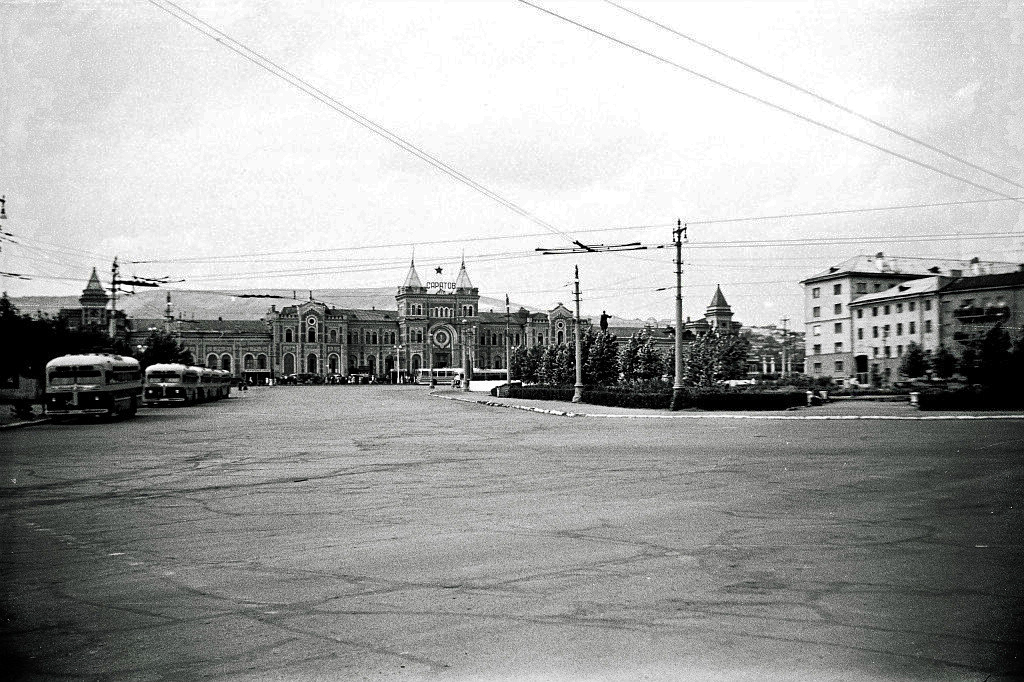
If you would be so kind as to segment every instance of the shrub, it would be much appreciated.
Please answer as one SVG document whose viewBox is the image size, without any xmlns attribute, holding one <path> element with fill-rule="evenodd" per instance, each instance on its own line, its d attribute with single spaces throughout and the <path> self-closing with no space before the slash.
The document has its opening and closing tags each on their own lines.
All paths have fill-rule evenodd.
<svg viewBox="0 0 1024 682">
<path fill-rule="evenodd" d="M 806 404 L 806 393 L 798 390 L 774 391 L 754 391 L 737 388 L 720 387 L 702 388 L 689 387 L 684 389 L 681 407 L 709 410 L 782 410 Z M 661 382 L 642 387 L 588 387 L 583 390 L 583 403 L 603 406 L 648 409 L 667 409 L 671 406 L 672 389 Z M 510 393 L 511 398 L 542 400 L 571 401 L 573 394 L 573 388 L 550 386 L 513 386 Z"/>
<path fill-rule="evenodd" d="M 510 386 L 509 397 L 514 398 L 533 400 L 549 400 L 570 402 L 574 393 L 574 388 L 572 387 L 541 385 L 521 386 L 514 386 Z"/>
<path fill-rule="evenodd" d="M 1024 408 L 1024 393 L 1017 391 L 988 388 L 974 386 L 955 390 L 928 390 L 920 392 L 918 405 L 920 410 L 980 410 L 1003 409 L 1017 409 Z"/>
</svg>

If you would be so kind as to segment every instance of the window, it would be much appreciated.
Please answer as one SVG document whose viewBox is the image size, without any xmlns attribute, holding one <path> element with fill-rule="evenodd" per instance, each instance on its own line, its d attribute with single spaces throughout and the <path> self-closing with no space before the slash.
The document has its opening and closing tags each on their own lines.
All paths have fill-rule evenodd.
<svg viewBox="0 0 1024 682">
<path fill-rule="evenodd" d="M 840 323 L 835 323 L 834 326 L 834 333 L 842 333 L 843 329 L 843 325 L 840 321 Z"/>
<path fill-rule="evenodd" d="M 858 328 L 857 331 L 857 336 L 858 340 L 862 340 L 864 337 L 863 333 L 864 329 L 862 328 Z"/>
<path fill-rule="evenodd" d="M 812 310 L 812 317 L 820 317 L 821 315 L 821 308 L 817 306 L 814 306 Z"/>
<path fill-rule="evenodd" d="M 891 309 L 890 305 L 885 305 L 884 308 L 884 313 L 885 315 L 889 315 L 891 313 Z"/>
<path fill-rule="evenodd" d="M 842 291 L 842 285 L 840 284 L 835 284 L 833 288 L 833 294 L 836 295 L 841 295 Z"/>
<path fill-rule="evenodd" d="M 902 345 L 898 345 L 897 348 L 897 356 L 902 356 L 903 352 L 903 347 Z"/>
<path fill-rule="evenodd" d="M 331 329 L 330 332 L 330 342 L 332 343 L 336 343 L 337 341 L 337 330 L 335 329 Z"/>
<path fill-rule="evenodd" d="M 316 343 L 316 332 L 315 328 L 309 328 L 307 332 L 307 342 L 312 343 Z"/>
<path fill-rule="evenodd" d="M 924 301 L 924 310 L 929 312 L 932 308 L 932 302 L 930 299 Z"/>
<path fill-rule="evenodd" d="M 898 313 L 902 313 L 903 311 L 903 304 L 901 303 L 897 303 L 896 306 L 896 312 Z"/>
<path fill-rule="evenodd" d="M 916 308 L 916 303 L 917 302 L 912 301 L 908 302 L 908 311 L 910 312 L 914 312 Z"/>
<path fill-rule="evenodd" d="M 821 291 L 819 287 L 816 287 L 812 289 L 812 298 L 816 299 L 821 297 L 820 296 Z"/>
<path fill-rule="evenodd" d="M 264 354 L 259 354 L 257 357 L 257 368 L 261 370 L 267 370 L 267 356 Z"/>
<path fill-rule="evenodd" d="M 891 347 L 889 346 L 885 346 L 884 349 L 884 356 L 887 357 L 891 357 Z"/>
<path fill-rule="evenodd" d="M 961 269 L 951 269 L 950 272 L 950 276 L 957 278 L 961 277 L 963 273 Z"/>
<path fill-rule="evenodd" d="M 815 336 L 820 336 L 821 334 L 821 326 L 819 325 L 814 325 L 812 328 L 812 335 Z"/>
<path fill-rule="evenodd" d="M 878 316 L 878 307 L 872 307 L 872 315 L 873 317 Z"/>
<path fill-rule="evenodd" d="M 903 332 L 903 324 L 901 323 L 897 323 L 896 326 L 896 335 L 898 336 L 902 336 Z"/>
<path fill-rule="evenodd" d="M 285 330 L 285 342 L 289 343 L 293 341 L 293 333 L 291 328 L 289 328 Z"/>
<path fill-rule="evenodd" d="M 916 323 L 912 321 L 908 323 L 908 334 L 912 335 L 915 334 L 916 330 Z"/>
<path fill-rule="evenodd" d="M 862 319 L 863 317 L 863 309 L 858 309 L 856 315 L 858 319 Z"/>
<path fill-rule="evenodd" d="M 834 345 L 834 352 L 838 353 L 843 352 L 843 343 L 841 342 L 836 342 Z"/>
<path fill-rule="evenodd" d="M 834 314 L 837 315 L 841 315 L 842 313 L 842 304 L 834 304 Z"/>
<path fill-rule="evenodd" d="M 881 285 L 877 282 L 873 284 L 873 291 L 876 292 L 880 291 L 882 287 L 881 286 Z"/>
<path fill-rule="evenodd" d="M 856 293 L 860 294 L 864 294 L 868 293 L 868 288 L 866 282 L 857 282 L 856 285 Z"/>
<path fill-rule="evenodd" d="M 370 334 L 369 335 L 371 344 L 376 345 L 378 344 L 378 333 L 375 331 Z"/>
<path fill-rule="evenodd" d="M 816 373 L 820 373 L 822 369 L 822 364 L 819 362 L 815 362 L 817 363 L 813 363 L 813 372 Z"/>
<path fill-rule="evenodd" d="M 879 327 L 875 325 L 872 329 L 872 337 L 874 338 L 878 338 L 879 336 Z"/>
<path fill-rule="evenodd" d="M 844 362 L 842 361 L 835 361 L 835 371 L 838 372 L 843 372 L 844 370 Z"/>
<path fill-rule="evenodd" d="M 879 353 L 879 348 L 877 347 L 873 347 L 873 357 L 878 357 Z"/>
<path fill-rule="evenodd" d="M 821 353 L 821 344 L 815 344 L 813 347 L 813 352 L 812 354 L 816 355 L 820 355 Z"/>
<path fill-rule="evenodd" d="M 924 332 L 929 333 L 933 332 L 932 331 L 932 321 L 930 320 L 925 320 L 924 323 Z"/>
</svg>

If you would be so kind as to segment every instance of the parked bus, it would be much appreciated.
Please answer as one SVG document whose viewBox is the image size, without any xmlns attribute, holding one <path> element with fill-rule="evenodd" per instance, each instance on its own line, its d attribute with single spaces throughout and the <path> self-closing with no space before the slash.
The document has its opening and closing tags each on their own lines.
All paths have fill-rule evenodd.
<svg viewBox="0 0 1024 682">
<path fill-rule="evenodd" d="M 452 384 L 457 381 L 461 381 L 463 374 L 463 370 L 457 367 L 431 368 L 420 369 L 417 374 L 416 380 L 418 384 L 430 384 L 432 380 L 439 384 Z"/>
<path fill-rule="evenodd" d="M 84 415 L 133 416 L 142 400 L 143 386 L 139 362 L 133 358 L 110 354 L 85 354 L 81 355 L 67 355 L 53 359 L 46 364 L 45 412 L 54 417 Z"/>
<path fill-rule="evenodd" d="M 179 403 L 186 404 L 197 402 L 202 369 L 175 363 L 158 363 L 148 367 L 145 372 L 144 403 L 150 405 Z"/>
<path fill-rule="evenodd" d="M 198 400 L 203 401 L 218 400 L 229 396 L 232 382 L 232 373 L 226 370 L 206 368 L 197 368 L 200 372 L 200 386 L 198 390 Z"/>
</svg>

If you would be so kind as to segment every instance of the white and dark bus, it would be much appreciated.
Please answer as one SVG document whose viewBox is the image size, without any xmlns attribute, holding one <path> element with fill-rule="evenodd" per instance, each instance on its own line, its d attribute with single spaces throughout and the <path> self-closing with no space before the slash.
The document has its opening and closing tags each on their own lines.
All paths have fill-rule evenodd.
<svg viewBox="0 0 1024 682">
<path fill-rule="evenodd" d="M 461 381 L 463 374 L 462 368 L 456 367 L 447 367 L 443 368 L 426 368 L 418 370 L 416 380 L 418 384 L 430 384 L 432 380 L 441 385 L 450 385 L 457 381 Z"/>
<path fill-rule="evenodd" d="M 47 363 L 45 373 L 45 410 L 47 414 L 56 417 L 86 415 L 133 416 L 142 401 L 143 386 L 140 365 L 134 358 L 110 354 L 83 354 L 58 357 Z"/>
<path fill-rule="evenodd" d="M 203 401 L 216 400 L 228 397 L 230 393 L 232 378 L 231 372 L 224 370 L 208 368 L 192 368 L 200 371 L 200 385 L 198 389 L 198 400 Z"/>
<path fill-rule="evenodd" d="M 198 400 L 202 369 L 175 363 L 159 363 L 149 366 L 145 371 L 144 403 L 148 405 L 169 404 L 192 404 Z"/>
</svg>

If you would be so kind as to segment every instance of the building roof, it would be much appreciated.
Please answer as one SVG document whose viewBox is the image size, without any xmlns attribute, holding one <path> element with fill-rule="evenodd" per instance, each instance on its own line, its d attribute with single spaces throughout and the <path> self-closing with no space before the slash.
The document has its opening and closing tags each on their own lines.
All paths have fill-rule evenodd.
<svg viewBox="0 0 1024 682">
<path fill-rule="evenodd" d="M 97 290 L 105 295 L 106 293 L 98 277 L 97 270 L 93 266 L 92 273 L 84 291 Z"/>
<path fill-rule="evenodd" d="M 404 288 L 409 287 L 418 288 L 422 288 L 422 285 L 415 268 L 414 259 L 411 263 L 410 268 L 402 287 Z"/>
<path fill-rule="evenodd" d="M 188 332 L 215 332 L 261 334 L 269 334 L 270 330 L 268 324 L 260 320 L 175 320 L 173 326 L 175 331 Z M 161 318 L 131 318 L 131 325 L 132 331 L 138 332 L 164 328 L 165 320 Z"/>
<path fill-rule="evenodd" d="M 968 291 L 981 289 L 1011 287 L 1019 287 L 1024 286 L 1024 270 L 1014 272 L 961 278 L 953 281 L 942 288 L 942 292 Z"/>
<path fill-rule="evenodd" d="M 908 278 L 936 275 L 954 276 L 967 275 L 982 275 L 1014 271 L 1019 267 L 1016 263 L 989 261 L 931 258 L 888 256 L 881 252 L 874 255 L 857 255 L 801 281 L 802 284 L 818 280 L 824 280 L 856 274 Z M 959 275 L 953 273 L 954 270 L 960 271 Z"/>
<path fill-rule="evenodd" d="M 398 318 L 397 312 L 392 310 L 366 310 L 361 309 L 357 310 L 347 310 L 341 311 L 350 316 L 351 320 L 355 321 L 392 322 L 397 322 Z"/>
<path fill-rule="evenodd" d="M 883 291 L 861 296 L 849 304 L 855 306 L 901 297 L 907 297 L 936 292 L 949 281 L 948 277 L 931 276 L 904 282 Z"/>
<path fill-rule="evenodd" d="M 709 309 L 714 308 L 728 308 L 730 307 L 725 298 L 721 290 L 719 285 L 716 285 L 716 291 L 708 307 Z"/>
<path fill-rule="evenodd" d="M 465 263 L 463 259 L 456 282 L 456 289 L 471 289 L 473 286 L 466 271 Z"/>
</svg>

